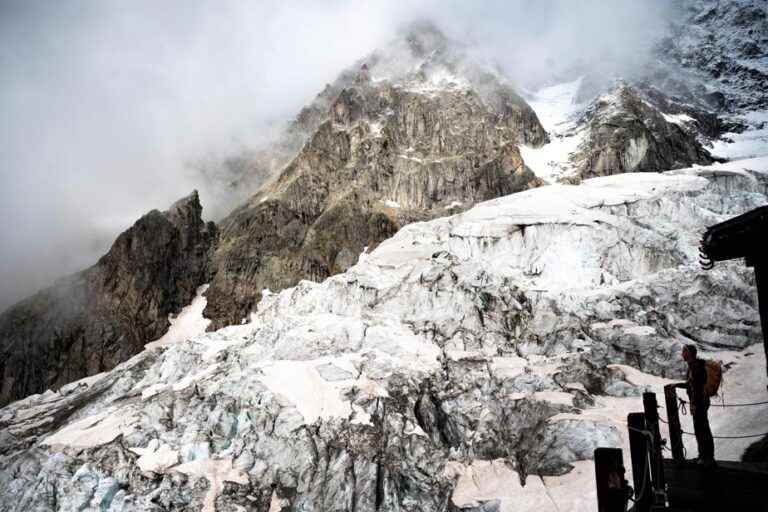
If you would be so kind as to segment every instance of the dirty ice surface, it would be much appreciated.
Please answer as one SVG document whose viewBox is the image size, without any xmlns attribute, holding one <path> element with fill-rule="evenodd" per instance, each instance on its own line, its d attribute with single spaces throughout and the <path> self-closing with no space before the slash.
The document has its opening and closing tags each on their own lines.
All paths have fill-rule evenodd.
<svg viewBox="0 0 768 512">
<path fill-rule="evenodd" d="M 150 500 L 155 486 L 181 472 L 193 480 L 189 490 L 207 510 L 237 497 L 225 488 L 254 488 L 266 479 L 262 466 L 312 469 L 311 457 L 291 453 L 275 440 L 285 439 L 307 451 L 321 427 L 374 435 L 384 406 L 436 382 L 452 391 L 470 389 L 455 402 L 457 414 L 470 416 L 482 408 L 527 406 L 531 411 L 546 410 L 529 416 L 552 441 L 544 455 L 575 467 L 560 477 L 529 475 L 524 488 L 514 469 L 495 455 L 490 461 L 409 450 L 416 457 L 439 475 L 445 465 L 455 484 L 451 499 L 458 508 L 494 501 L 498 510 L 595 511 L 594 474 L 590 457 L 594 445 L 626 447 L 626 415 L 643 408 L 639 394 L 587 392 L 584 378 L 599 378 L 590 365 L 567 379 L 557 380 L 586 357 L 602 371 L 607 364 L 625 390 L 652 389 L 661 397 L 666 379 L 636 370 L 624 354 L 637 350 L 658 376 L 678 365 L 679 330 L 695 330 L 715 316 L 723 330 L 710 344 L 728 345 L 733 350 L 701 355 L 721 359 L 730 365 L 725 377 L 725 402 L 755 402 L 765 396 L 764 355 L 744 319 L 757 315 L 748 296 L 754 289 L 747 270 L 735 264 L 720 264 L 708 273 L 697 267 L 697 240 L 702 227 L 766 202 L 764 175 L 768 168 L 768 157 L 662 173 L 627 174 L 586 180 L 580 185 L 552 185 L 484 202 L 461 214 L 406 226 L 347 271 L 319 283 L 303 281 L 295 287 L 264 296 L 249 323 L 205 333 L 203 290 L 175 320 L 164 341 L 110 371 L 0 408 L 1 434 L 21 458 L 43 453 L 50 464 L 38 470 L 24 464 L 0 474 L 0 484 L 23 494 L 39 480 L 74 486 L 63 452 L 89 453 L 115 440 L 138 457 L 123 466 L 167 476 L 130 487 L 138 503 Z M 711 409 L 714 434 L 753 434 L 765 429 L 766 409 Z M 402 428 L 402 439 L 436 451 L 409 407 L 388 413 Z M 498 333 L 512 332 L 505 319 L 523 319 L 537 339 L 515 338 L 514 351 Z M 716 441 L 716 455 L 720 459 L 737 459 L 749 441 Z M 96 459 L 86 461 L 77 482 L 100 476 L 110 483 L 109 469 Z M 676 329 L 661 333 L 657 322 L 644 319 L 650 309 L 664 314 L 664 324 Z M 589 339 L 562 332 L 568 322 L 589 333 Z M 477 383 L 498 381 L 497 393 L 484 394 Z M 73 510 L 92 502 L 69 494 Z M 236 455 L 262 449 L 259 461 Z M 692 439 L 686 439 L 689 457 L 696 456 Z M 691 432 L 690 418 L 683 416 L 683 428 Z M 282 497 L 270 494 L 276 509 Z M 707 332 L 694 333 L 707 344 Z M 445 333 L 439 345 L 433 332 Z M 456 370 L 443 379 L 445 368 Z"/>
</svg>

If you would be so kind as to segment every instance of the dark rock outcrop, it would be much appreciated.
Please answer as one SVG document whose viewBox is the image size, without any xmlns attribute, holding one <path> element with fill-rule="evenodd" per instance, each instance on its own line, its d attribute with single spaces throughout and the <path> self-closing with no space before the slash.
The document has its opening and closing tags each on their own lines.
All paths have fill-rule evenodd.
<svg viewBox="0 0 768 512">
<path fill-rule="evenodd" d="M 652 96 L 641 93 L 637 88 L 621 83 L 609 93 L 599 97 L 585 110 L 584 119 L 589 133 L 572 159 L 578 163 L 580 177 L 590 177 L 617 174 L 627 172 L 656 171 L 688 167 L 694 164 L 709 164 L 714 161 L 697 138 L 698 130 L 685 127 L 686 122 L 706 125 L 706 131 L 716 132 L 718 128 L 717 120 L 701 114 L 702 121 L 690 116 L 687 110 L 674 111 L 674 105 L 659 92 Z M 666 113 L 651 101 L 664 103 L 671 111 Z"/>
<path fill-rule="evenodd" d="M 50 287 L 15 305 L 0 316 L 0 405 L 110 369 L 143 349 L 144 344 L 161 336 L 169 326 L 168 315 L 177 312 L 191 301 L 198 287 L 207 280 L 209 256 L 217 235 L 215 224 L 202 221 L 199 195 L 195 192 L 173 204 L 167 212 L 151 211 L 118 237 L 109 251 L 93 267 L 60 280 Z"/>
</svg>

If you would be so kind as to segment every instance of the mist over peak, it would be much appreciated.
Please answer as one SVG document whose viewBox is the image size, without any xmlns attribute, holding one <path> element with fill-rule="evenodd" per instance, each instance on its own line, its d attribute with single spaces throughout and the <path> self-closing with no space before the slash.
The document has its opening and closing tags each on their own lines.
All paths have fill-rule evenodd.
<svg viewBox="0 0 768 512">
<path fill-rule="evenodd" d="M 296 114 L 351 65 L 356 73 L 363 60 L 378 55 L 379 65 L 369 62 L 374 79 L 388 65 L 406 72 L 431 55 L 445 63 L 469 54 L 488 69 L 499 69 L 519 86 L 531 88 L 587 68 L 604 75 L 606 69 L 638 66 L 655 34 L 665 30 L 670 1 L 583 2 L 577 11 L 569 1 L 531 2 L 493 2 L 477 5 L 430 0 L 406 6 L 383 2 L 362 5 L 349 1 L 330 4 L 312 2 L 243 4 L 236 2 L 171 2 L 159 6 L 151 2 L 71 2 L 51 4 L 6 1 L 0 8 L 0 149 L 0 213 L 6 221 L 0 229 L 0 309 L 60 276 L 84 268 L 104 253 L 113 238 L 142 213 L 170 202 L 197 187 L 208 218 L 221 218 L 258 187 L 259 182 L 238 183 L 233 172 L 274 141 Z M 382 53 L 394 39 L 403 53 Z"/>
</svg>

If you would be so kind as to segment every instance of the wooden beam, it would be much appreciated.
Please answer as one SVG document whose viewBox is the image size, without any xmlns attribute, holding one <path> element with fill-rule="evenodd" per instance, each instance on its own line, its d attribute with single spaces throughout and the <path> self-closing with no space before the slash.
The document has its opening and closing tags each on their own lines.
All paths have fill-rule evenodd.
<svg viewBox="0 0 768 512">
<path fill-rule="evenodd" d="M 629 440 L 635 499 L 636 504 L 635 508 L 636 512 L 649 512 L 651 503 L 651 478 L 649 466 L 648 439 L 643 433 L 646 429 L 645 413 L 630 413 L 627 418 L 629 433 Z"/>
<path fill-rule="evenodd" d="M 756 284 L 758 295 L 758 301 L 764 345 L 764 349 L 766 356 L 766 376 L 768 376 L 768 263 L 764 258 L 758 261 L 756 260 L 754 265 Z"/>
<path fill-rule="evenodd" d="M 653 488 L 654 489 L 653 498 L 654 505 L 664 505 L 665 497 L 665 483 L 663 467 L 663 460 L 660 431 L 659 426 L 658 406 L 655 393 L 647 392 L 643 394 L 643 401 L 645 414 L 646 428 L 651 434 L 653 442 L 649 450 Z"/>
<path fill-rule="evenodd" d="M 629 494 L 628 486 L 626 481 L 622 450 L 617 448 L 595 448 L 594 453 L 595 472 L 597 492 L 598 512 L 626 512 Z"/>
<path fill-rule="evenodd" d="M 766 490 L 768 486 L 768 468 L 754 464 L 719 461 L 716 466 L 703 466 L 687 461 L 674 461 L 668 459 L 664 461 L 665 474 L 667 478 L 669 504 L 673 507 L 700 512 L 711 511 L 768 512 L 768 500 L 766 500 Z"/>
<path fill-rule="evenodd" d="M 669 384 L 664 387 L 665 395 L 665 404 L 667 412 L 667 418 L 669 433 L 670 444 L 673 460 L 681 461 L 684 460 L 684 447 L 682 437 L 682 433 L 677 405 L 677 397 L 676 384 Z"/>
</svg>

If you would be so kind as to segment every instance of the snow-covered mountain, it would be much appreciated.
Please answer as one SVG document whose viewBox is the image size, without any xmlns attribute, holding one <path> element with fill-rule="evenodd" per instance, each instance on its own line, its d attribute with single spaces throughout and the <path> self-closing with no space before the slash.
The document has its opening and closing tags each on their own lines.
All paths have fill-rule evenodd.
<svg viewBox="0 0 768 512">
<path fill-rule="evenodd" d="M 625 414 L 640 408 L 639 394 L 681 377 L 680 346 L 688 342 L 727 363 L 726 386 L 745 401 L 765 395 L 765 364 L 752 271 L 735 261 L 705 272 L 698 265 L 698 241 L 705 227 L 768 202 L 768 145 L 765 82 L 759 73 L 765 54 L 765 6 L 762 2 L 691 0 L 671 36 L 660 43 L 657 66 L 624 80 L 599 80 L 580 73 L 536 91 L 516 91 L 507 77 L 428 23 L 417 24 L 346 70 L 302 110 L 275 147 L 232 168 L 237 183 L 261 181 L 268 160 L 278 173 L 216 226 L 204 223 L 196 195 L 138 221 L 96 266 L 60 283 L 0 315 L 0 465 L 0 510 L 420 510 L 428 511 L 595 510 L 592 453 L 596 446 L 626 446 Z M 718 434 L 763 432 L 768 413 L 765 406 L 743 413 L 736 422 L 713 408 L 713 428 Z M 738 459 L 750 440 L 717 441 L 717 458 Z M 704 40 L 713 52 L 707 57 L 693 52 Z"/>
</svg>

